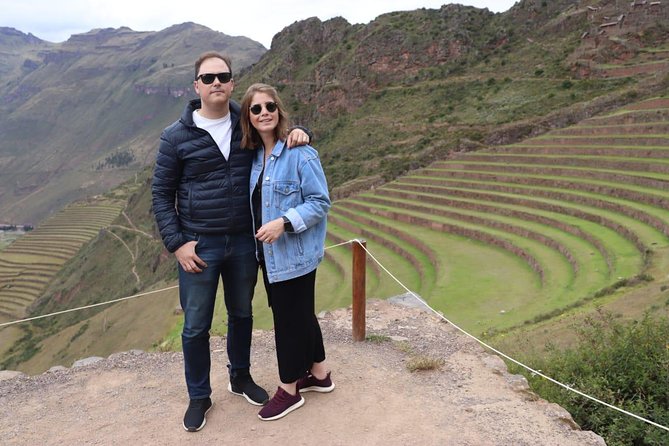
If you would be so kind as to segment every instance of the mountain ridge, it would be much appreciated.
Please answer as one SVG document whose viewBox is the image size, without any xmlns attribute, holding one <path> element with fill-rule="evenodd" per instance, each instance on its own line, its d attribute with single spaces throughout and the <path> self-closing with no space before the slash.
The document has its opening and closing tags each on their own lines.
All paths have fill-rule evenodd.
<svg viewBox="0 0 669 446">
<path fill-rule="evenodd" d="M 661 19 L 669 17 L 666 7 L 650 13 L 620 0 L 579 1 L 563 0 L 553 2 L 522 0 L 504 14 L 462 5 L 383 14 L 367 24 L 352 25 L 340 16 L 323 22 L 314 17 L 288 25 L 274 37 L 270 51 L 245 37 L 231 37 L 188 21 L 156 32 L 136 32 L 127 27 L 97 29 L 74 35 L 64 43 L 52 44 L 7 27 L 0 35 L 0 48 L 17 47 L 0 55 L 0 70 L 9 80 L 0 87 L 0 130 L 4 137 L 0 144 L 0 214 L 7 223 L 36 223 L 73 199 L 105 191 L 150 164 L 159 132 L 180 114 L 184 98 L 192 97 L 189 71 L 196 53 L 214 48 L 231 54 L 237 84 L 236 99 L 252 81 L 273 82 L 282 92 L 295 121 L 315 129 L 333 187 L 360 178 L 369 183 L 379 173 L 385 179 L 455 150 L 466 148 L 492 130 L 478 119 L 449 132 L 440 124 L 455 123 L 446 117 L 464 107 L 480 107 L 458 93 L 469 90 L 480 102 L 500 87 L 500 83 L 483 88 L 477 81 L 528 78 L 590 80 L 602 79 L 600 66 L 623 58 L 632 60 L 642 49 L 667 40 Z M 425 117 L 409 111 L 402 119 L 404 131 L 383 121 L 384 133 L 365 124 L 364 107 L 386 122 L 393 117 L 373 109 L 378 106 L 398 107 L 399 90 L 447 88 L 459 81 L 462 85 Z M 402 144 L 385 155 L 368 150 L 369 158 L 358 164 L 354 159 L 355 146 L 366 147 L 371 139 L 350 138 L 351 131 L 357 135 L 368 134 L 380 144 L 394 145 L 386 136 L 397 133 L 396 140 L 410 141 L 417 132 L 423 133 L 419 150 L 413 152 L 411 144 Z M 121 168 L 94 170 L 96 166 L 117 152 L 131 153 L 135 161 Z M 628 25 L 599 29 L 606 14 L 626 14 Z M 572 93 L 566 105 L 587 100 Z M 56 133 L 59 128 L 79 133 L 75 137 Z M 516 120 L 537 115 L 528 111 L 517 113 Z M 87 113 L 79 116 L 77 105 L 86 103 Z M 35 164 L 35 153 L 42 153 L 46 158 Z M 351 123 L 355 128 L 341 131 Z"/>
<path fill-rule="evenodd" d="M 5 220 L 37 222 L 73 199 L 106 191 L 146 165 L 161 130 L 179 115 L 182 106 L 181 97 L 192 93 L 192 72 L 193 54 L 199 54 L 216 46 L 223 46 L 235 59 L 238 67 L 245 67 L 266 51 L 262 45 L 245 37 L 231 37 L 199 25 L 185 23 L 157 32 L 135 32 L 126 27 L 98 29 L 75 35 L 63 43 L 53 44 L 41 42 L 34 44 L 23 35 L 23 44 L 17 46 L 3 59 L 12 68 L 5 70 L 9 79 L 0 89 L 2 119 L 0 125 L 3 139 L 0 143 L 0 214 Z M 120 168 L 98 170 L 95 166 L 106 157 L 118 152 L 129 152 L 136 161 Z M 21 207 L 14 205 L 28 195 L 39 198 L 31 205 L 24 202 Z M 86 113 L 79 113 L 79 107 L 85 107 Z"/>
</svg>

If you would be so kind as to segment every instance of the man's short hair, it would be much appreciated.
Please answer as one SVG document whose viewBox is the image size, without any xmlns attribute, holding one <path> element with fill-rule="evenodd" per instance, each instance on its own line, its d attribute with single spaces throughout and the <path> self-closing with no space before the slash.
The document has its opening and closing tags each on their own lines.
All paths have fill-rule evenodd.
<svg viewBox="0 0 669 446">
<path fill-rule="evenodd" d="M 223 60 L 232 74 L 232 69 L 230 57 L 226 56 L 214 51 L 210 51 L 204 53 L 200 55 L 196 61 L 194 66 L 195 70 L 194 76 L 196 80 L 202 63 L 206 60 L 212 58 L 217 58 Z"/>
</svg>

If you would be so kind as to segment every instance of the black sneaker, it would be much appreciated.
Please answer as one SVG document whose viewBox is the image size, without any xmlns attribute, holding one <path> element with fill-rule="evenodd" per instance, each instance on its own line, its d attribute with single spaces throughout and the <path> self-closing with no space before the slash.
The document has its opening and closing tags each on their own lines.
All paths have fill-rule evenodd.
<svg viewBox="0 0 669 446">
<path fill-rule="evenodd" d="M 232 374 L 230 376 L 230 381 L 228 385 L 228 391 L 236 395 L 242 396 L 251 404 L 259 406 L 265 405 L 269 400 L 269 395 L 264 389 L 255 383 L 248 370 L 237 370 Z"/>
<path fill-rule="evenodd" d="M 206 415 L 212 406 L 212 402 L 210 398 L 206 398 L 202 399 L 191 399 L 183 420 L 183 426 L 186 431 L 193 432 L 201 430 L 206 425 Z"/>
</svg>

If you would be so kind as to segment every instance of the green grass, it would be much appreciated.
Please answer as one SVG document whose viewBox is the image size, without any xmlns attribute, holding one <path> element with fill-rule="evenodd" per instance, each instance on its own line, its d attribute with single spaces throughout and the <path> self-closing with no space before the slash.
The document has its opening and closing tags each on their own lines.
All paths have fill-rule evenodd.
<svg viewBox="0 0 669 446">
<path fill-rule="evenodd" d="M 435 358 L 427 356 L 420 355 L 410 357 L 406 364 L 407 369 L 411 372 L 426 371 L 434 370 L 439 369 L 445 364 L 445 360 L 442 358 Z"/>
<path fill-rule="evenodd" d="M 407 224 L 374 216 L 375 220 L 390 223 L 399 228 L 430 244 L 442 257 L 443 263 L 432 293 L 421 295 L 435 308 L 447 314 L 457 315 L 455 319 L 470 329 L 477 331 L 500 325 L 512 324 L 525 320 L 528 316 L 526 309 L 544 301 L 539 296 L 547 296 L 539 287 L 537 277 L 522 260 L 508 253 L 462 237 L 440 233 L 414 225 Z M 538 251 L 545 250 L 545 255 L 551 256 L 552 264 L 559 264 L 558 256 L 541 246 Z M 557 278 L 553 271 L 547 280 L 551 282 Z M 494 262 L 488 259 L 495 259 L 501 255 L 505 259 Z M 506 284 L 500 288 L 500 283 Z"/>
<path fill-rule="evenodd" d="M 576 277 L 574 288 L 590 290 L 597 288 L 606 280 L 609 275 L 608 266 L 604 257 L 594 245 L 582 239 L 561 230 L 545 224 L 522 220 L 517 218 L 498 216 L 483 212 L 479 212 L 458 208 L 454 210 L 464 216 L 472 216 L 477 217 L 487 222 L 498 222 L 529 230 L 548 237 L 560 243 L 567 248 L 578 262 L 577 267 L 581 268 Z M 414 212 L 396 208 L 400 212 L 428 217 L 430 209 Z M 446 211 L 453 211 L 453 208 L 431 204 L 431 210 L 440 209 Z M 393 209 L 393 205 L 389 202 L 386 206 L 376 203 L 370 205 L 378 208 Z M 407 204 L 412 204 L 405 200 L 395 200 L 398 204 L 403 202 Z"/>
<path fill-rule="evenodd" d="M 613 261 L 615 274 L 613 279 L 619 276 L 629 277 L 635 274 L 640 270 L 642 263 L 640 254 L 631 243 L 609 229 L 587 221 L 583 221 L 574 217 L 570 217 L 572 222 L 586 231 L 589 227 L 592 232 L 597 233 L 607 247 L 613 243 Z M 616 214 L 608 213 L 609 217 L 614 216 L 617 218 L 624 218 Z M 538 211 L 530 209 L 526 209 L 533 213 Z M 587 290 L 592 290 L 594 285 L 591 285 Z M 394 185 L 395 189 L 400 185 Z M 623 224 L 627 222 L 623 220 Z M 555 217 L 555 215 L 550 216 Z"/>
<path fill-rule="evenodd" d="M 365 340 L 372 343 L 379 343 L 377 344 L 388 342 L 392 340 L 389 336 L 376 334 L 369 334 L 365 336 Z"/>
<path fill-rule="evenodd" d="M 624 133 L 618 134 L 614 133 L 600 134 L 583 135 L 561 134 L 548 133 L 526 140 L 525 143 L 528 144 L 534 141 L 540 141 L 560 139 L 568 140 L 573 139 L 587 139 L 595 141 L 595 142 L 602 139 L 609 139 L 632 140 L 640 138 L 649 139 L 665 139 L 669 137 L 667 134 L 651 134 L 647 133 L 639 134 L 630 134 Z M 569 127 L 565 130 L 572 129 L 587 128 L 589 127 L 574 126 L 576 127 Z M 662 148 L 667 148 L 659 144 L 655 147 Z M 639 126 L 647 124 L 635 124 Z M 616 143 L 613 147 L 619 147 Z M 597 128 L 592 126 L 590 128 Z"/>
<path fill-rule="evenodd" d="M 517 199 L 516 195 L 492 191 L 485 191 L 485 195 L 490 198 L 483 203 L 491 203 L 504 206 L 508 206 L 530 212 L 537 213 L 551 217 L 563 218 L 562 214 L 541 210 L 538 206 L 558 206 L 562 208 L 589 213 L 594 216 L 599 215 L 621 225 L 626 225 L 636 232 L 640 229 L 644 231 L 650 229 L 645 225 L 640 225 L 637 221 L 613 212 L 592 208 L 585 206 L 540 197 L 534 198 L 521 197 L 524 206 L 506 204 L 501 201 L 507 198 Z M 618 247 L 615 252 L 615 256 L 618 260 L 627 259 L 620 268 L 624 269 L 631 268 L 631 272 L 639 269 L 641 255 L 632 242 L 610 228 L 604 227 L 596 223 L 573 216 L 565 215 L 577 226 L 584 229 L 592 228 L 591 232 L 599 234 L 600 239 L 604 240 L 608 244 L 613 240 L 614 246 Z M 445 188 L 435 187 L 431 189 L 438 191 L 443 190 L 445 195 L 451 192 L 469 192 L 469 189 L 461 188 Z M 428 199 L 441 196 L 432 193 L 411 191 L 411 196 L 424 197 Z M 400 183 L 393 183 L 382 190 L 403 192 Z M 652 231 L 654 237 L 658 232 Z M 472 191 L 478 194 L 477 190 Z"/>
<path fill-rule="evenodd" d="M 661 316 L 669 316 L 669 291 L 660 291 L 665 287 L 669 290 L 669 279 L 666 274 L 669 267 L 669 247 L 658 250 L 654 261 L 647 272 L 657 280 L 653 283 L 638 285 L 634 287 L 624 287 L 611 294 L 595 299 L 587 301 L 581 306 L 569 310 L 560 315 L 525 326 L 520 326 L 508 333 L 499 333 L 490 338 L 490 342 L 512 356 L 525 355 L 531 352 L 542 352 L 547 345 L 552 344 L 558 347 L 572 346 L 576 340 L 574 328 L 582 325 L 587 317 L 600 312 L 607 312 L 612 314 L 618 319 L 629 321 L 638 320 L 647 312 Z"/>
<path fill-rule="evenodd" d="M 649 246 L 653 244 L 663 246 L 669 242 L 669 239 L 661 233 L 655 228 L 626 216 L 599 208 L 580 206 L 574 202 L 567 202 L 559 200 L 545 199 L 542 197 L 542 202 L 551 202 L 561 205 L 567 205 L 588 210 L 594 212 L 607 216 L 618 221 L 625 221 L 628 226 L 643 239 L 645 244 Z M 467 183 L 471 185 L 467 188 L 461 186 L 453 187 L 453 189 L 464 190 L 479 190 L 478 185 L 483 186 L 492 184 L 496 187 L 503 186 L 508 186 L 522 191 L 522 197 L 527 196 L 535 198 L 539 196 L 538 191 L 548 192 L 565 193 L 563 189 L 547 187 L 533 186 L 527 186 L 518 184 L 494 182 L 495 183 L 476 180 L 468 180 Z M 625 205 L 631 208 L 640 210 L 668 221 L 669 215 L 669 210 L 665 210 L 652 206 L 641 204 L 627 200 L 623 200 L 595 194 L 571 190 L 567 193 L 582 197 L 608 201 L 614 203 Z M 448 183 L 460 181 L 456 179 L 439 178 L 439 181 L 443 183 L 443 186 L 432 186 L 430 187 L 441 188 L 446 192 L 449 188 Z M 392 184 L 403 185 L 402 181 Z M 513 196 L 516 194 L 502 194 L 505 195 Z M 496 191 L 486 191 L 486 193 L 491 193 Z"/>
<path fill-rule="evenodd" d="M 433 264 L 431 259 L 434 255 L 433 250 L 427 245 L 417 247 L 410 241 L 402 239 L 398 236 L 393 234 L 394 227 L 386 222 L 386 226 L 380 228 L 369 226 L 364 223 L 360 222 L 360 218 L 364 220 L 371 216 L 354 209 L 350 209 L 345 205 L 354 201 L 345 200 L 339 202 L 334 212 L 339 213 L 345 212 L 347 220 L 354 221 L 357 226 L 366 230 L 380 240 L 385 240 L 386 242 L 402 248 L 406 259 L 411 259 L 412 266 L 420 273 L 421 292 L 428 294 L 435 280 L 436 272 L 440 267 L 439 259 L 437 259 L 437 264 Z"/>
<path fill-rule="evenodd" d="M 507 178 L 509 183 L 520 184 L 522 179 L 531 180 L 551 180 L 556 183 L 561 182 L 568 182 L 585 187 L 594 186 L 603 186 L 617 189 L 623 191 L 637 192 L 646 196 L 650 199 L 669 199 L 669 192 L 656 188 L 647 187 L 631 184 L 622 184 L 617 182 L 562 175 L 539 174 L 508 172 L 504 172 L 504 167 L 528 166 L 530 165 L 516 164 L 501 165 L 499 171 L 490 171 L 471 169 L 464 170 L 460 169 L 447 169 L 448 172 L 458 173 L 465 176 L 473 174 L 493 175 Z M 446 177 L 436 177 L 416 175 L 411 175 L 404 178 L 420 178 L 441 179 Z M 660 179 L 669 179 L 669 175 L 662 174 L 657 177 Z M 618 171 L 611 171 L 622 174 L 626 174 L 628 172 Z M 495 182 L 502 184 L 504 183 L 495 178 Z M 546 165 L 534 166 L 533 167 L 550 167 Z M 487 165 L 495 166 L 495 163 L 489 163 Z M 470 164 L 475 168 L 477 164 Z M 476 181 L 484 181 L 482 180 L 476 179 Z M 425 173 L 429 173 L 428 169 Z M 456 181 L 455 177 L 452 181 Z"/>
<path fill-rule="evenodd" d="M 560 221 L 579 229 L 590 234 L 604 244 L 612 258 L 613 269 L 611 273 L 611 277 L 628 277 L 636 274 L 640 266 L 641 256 L 632 243 L 611 229 L 596 223 L 569 215 L 546 211 L 529 207 L 484 200 L 472 200 L 448 197 L 450 201 L 463 204 L 463 206 L 479 204 L 503 210 L 523 212 Z M 393 202 L 413 204 L 417 201 L 425 200 L 430 206 L 438 208 L 445 208 L 434 202 L 443 196 L 426 193 L 411 192 L 411 194 L 417 196 L 418 200 L 412 200 L 395 197 L 385 198 L 381 195 L 368 193 L 362 194 L 360 198 L 370 197 L 387 201 L 390 206 Z"/>
<path fill-rule="evenodd" d="M 420 289 L 420 275 L 406 259 L 374 240 L 364 238 L 358 233 L 354 233 L 347 230 L 330 221 L 328 223 L 328 231 L 346 240 L 357 239 L 365 239 L 367 244 L 367 248 L 377 259 L 382 264 L 394 274 L 396 273 L 400 275 L 399 279 L 410 289 L 416 291 Z M 389 277 L 386 272 L 380 271 L 376 277 L 375 268 L 369 260 L 367 263 L 367 282 L 366 293 L 368 298 L 385 298 L 405 293 L 406 291 Z M 372 278 L 370 281 L 370 274 Z"/>
</svg>

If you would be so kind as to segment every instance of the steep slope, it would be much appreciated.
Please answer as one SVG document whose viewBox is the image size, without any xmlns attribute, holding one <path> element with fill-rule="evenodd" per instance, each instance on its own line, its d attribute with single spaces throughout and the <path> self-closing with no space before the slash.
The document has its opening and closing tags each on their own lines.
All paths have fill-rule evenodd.
<svg viewBox="0 0 669 446">
<path fill-rule="evenodd" d="M 446 5 L 437 10 L 422 10 L 385 14 L 366 25 L 350 25 L 341 17 L 323 22 L 315 18 L 290 25 L 274 38 L 271 49 L 238 84 L 239 93 L 252 82 L 268 81 L 278 86 L 296 122 L 306 123 L 316 131 L 318 148 L 323 158 L 328 176 L 337 196 L 390 179 L 409 169 L 426 165 L 455 151 L 479 148 L 483 142 L 512 142 L 531 133 L 535 134 L 623 104 L 636 98 L 660 93 L 666 86 L 666 70 L 633 77 L 579 75 L 581 45 L 591 45 L 580 36 L 600 23 L 589 19 L 586 2 L 576 1 L 543 2 L 526 0 L 503 14 L 457 5 Z M 639 35 L 662 26 L 664 16 L 650 14 L 637 21 L 630 33 Z M 587 6 L 612 9 L 607 1 L 591 1 Z M 659 34 L 652 45 L 667 41 L 667 35 Z M 580 116 L 573 117 L 576 109 L 589 109 Z M 609 34 L 598 37 L 602 42 Z"/>
<path fill-rule="evenodd" d="M 0 76 L 4 79 L 12 78 L 20 75 L 23 70 L 30 70 L 38 63 L 36 53 L 41 50 L 47 48 L 49 44 L 30 34 L 25 34 L 13 28 L 4 27 L 0 27 Z"/>
</svg>

